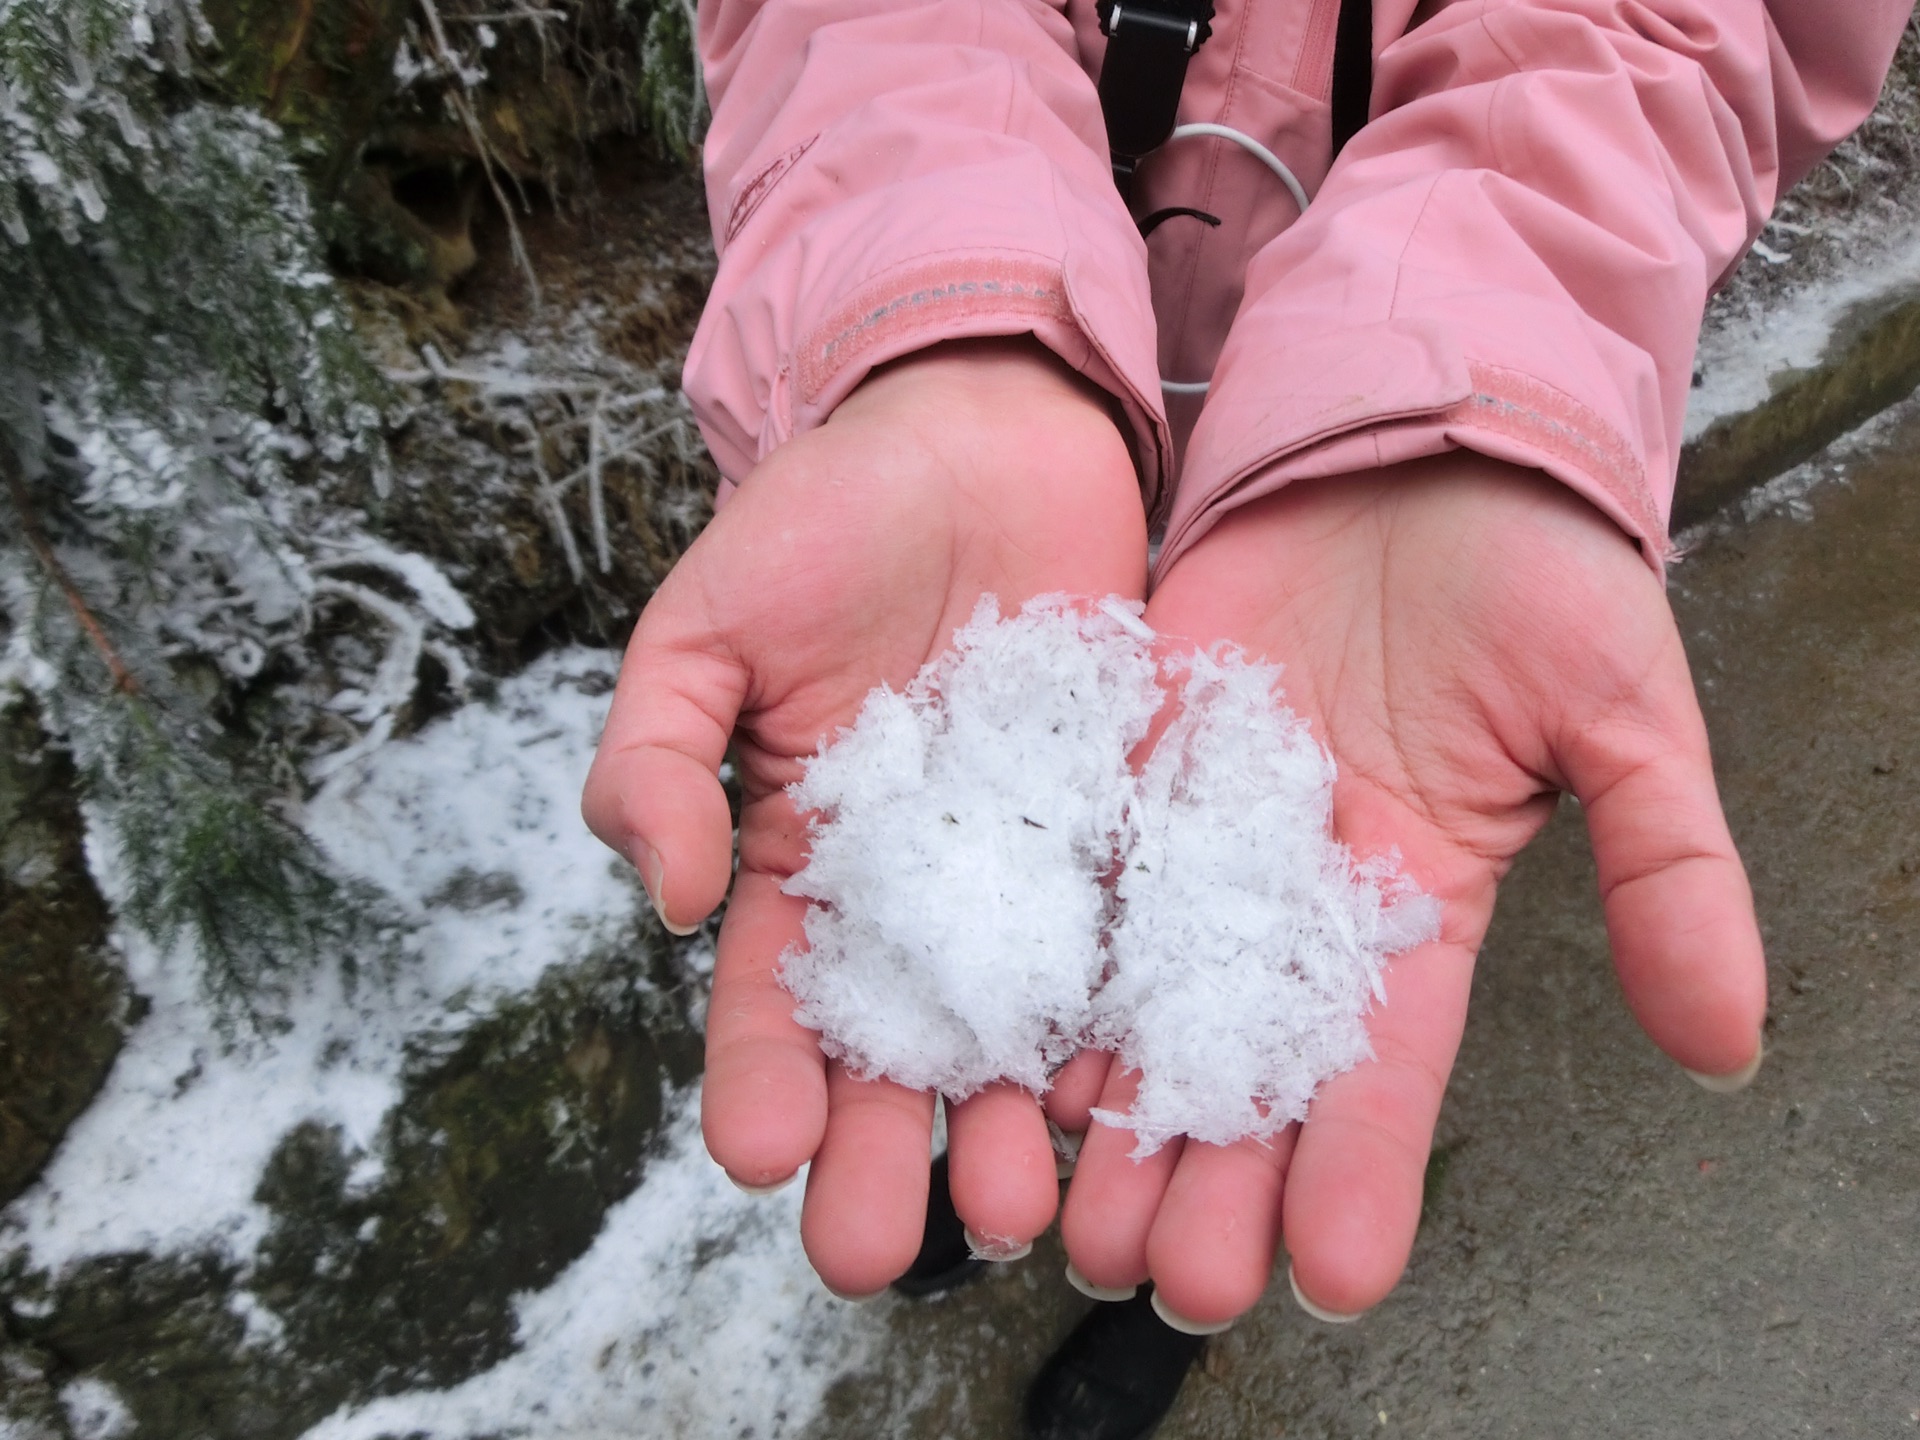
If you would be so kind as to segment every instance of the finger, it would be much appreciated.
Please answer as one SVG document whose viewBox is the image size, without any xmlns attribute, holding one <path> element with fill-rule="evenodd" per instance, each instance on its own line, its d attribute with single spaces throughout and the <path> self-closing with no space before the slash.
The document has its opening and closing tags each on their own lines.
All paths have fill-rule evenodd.
<svg viewBox="0 0 1920 1440">
<path fill-rule="evenodd" d="M 859 1081 L 835 1061 L 827 1066 L 828 1119 L 824 1136 L 809 1173 L 801 1226 L 803 1245 L 811 1263 L 829 1289 L 844 1297 L 861 1297 L 881 1291 L 910 1267 L 921 1245 L 927 1207 L 934 1097 L 885 1080 Z"/>
<path fill-rule="evenodd" d="M 1088 1049 L 1079 1052 L 1056 1073 L 1044 1101 L 1045 1116 L 1063 1131 L 1071 1135 L 1083 1135 L 1092 1123 L 1090 1112 L 1099 1099 L 1106 1082 L 1112 1057 L 1105 1051 Z"/>
<path fill-rule="evenodd" d="M 1245 1140 L 1224 1146 L 1189 1141 L 1182 1152 L 1156 1216 L 1148 1242 L 1148 1263 L 1161 1304 L 1199 1328 L 1225 1325 L 1253 1306 L 1266 1288 L 1281 1238 L 1282 1196 L 1295 1133 L 1292 1127 L 1267 1141 Z"/>
<path fill-rule="evenodd" d="M 982 1253 L 998 1259 L 1019 1258 L 1054 1219 L 1059 1194 L 1053 1151 L 1039 1103 L 1032 1094 L 1012 1084 L 993 1085 L 948 1110 L 949 1183 L 955 1208 Z"/>
<path fill-rule="evenodd" d="M 793 1019 L 793 998 L 779 982 L 778 960 L 788 946 L 802 941 L 806 901 L 781 893 L 775 876 L 744 871 L 720 932 L 707 1023 L 706 1068 L 702 1099 L 703 1132 L 710 1152 L 736 1182 L 752 1189 L 786 1181 L 817 1153 L 827 1124 L 828 1092 L 818 1035 Z"/>
<path fill-rule="evenodd" d="M 1480 921 L 1467 944 L 1451 936 L 1410 950 L 1391 961 L 1383 980 L 1386 998 L 1369 1016 L 1368 1029 L 1375 1057 L 1321 1085 L 1298 1137 L 1287 1176 L 1282 1206 L 1284 1233 L 1297 1289 L 1320 1312 L 1348 1317 L 1370 1308 L 1388 1294 L 1405 1268 L 1418 1224 L 1426 1163 L 1445 1085 L 1463 1028 Z"/>
<path fill-rule="evenodd" d="M 690 933 L 724 898 L 731 874 L 731 818 L 718 771 L 749 683 L 745 667 L 677 612 L 681 589 L 668 582 L 647 606 L 627 651 L 606 725 L 585 787 L 581 811 L 592 832 L 634 864 L 662 921 L 675 933 Z"/>
<path fill-rule="evenodd" d="M 1689 1071 L 1736 1088 L 1757 1068 L 1766 1002 L 1765 962 L 1748 880 L 1726 825 L 1713 777 L 1703 724 L 1675 642 L 1677 669 L 1650 721 L 1582 726 L 1563 754 L 1568 782 L 1584 804 L 1615 965 L 1627 1004 L 1654 1042 Z"/>
<path fill-rule="evenodd" d="M 1124 1291 L 1145 1282 L 1149 1276 L 1148 1241 L 1159 1206 L 1185 1142 L 1176 1138 L 1142 1161 L 1130 1158 L 1137 1139 L 1132 1132 L 1094 1119 L 1088 1129 L 1068 1192 L 1062 1218 L 1062 1237 L 1073 1268 L 1090 1285 L 1107 1291 Z M 1132 1104 L 1141 1076 L 1116 1062 L 1111 1065 L 1100 1108 L 1123 1114 Z"/>
</svg>

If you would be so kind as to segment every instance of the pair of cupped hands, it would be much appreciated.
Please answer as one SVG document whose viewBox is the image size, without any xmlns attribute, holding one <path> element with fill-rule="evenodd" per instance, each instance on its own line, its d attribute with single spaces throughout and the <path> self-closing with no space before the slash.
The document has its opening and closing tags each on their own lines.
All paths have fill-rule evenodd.
<svg viewBox="0 0 1920 1440">
<path fill-rule="evenodd" d="M 1285 667 L 1285 699 L 1336 757 L 1333 826 L 1358 857 L 1398 848 L 1411 879 L 1444 904 L 1440 938 L 1393 958 L 1367 1025 L 1376 1057 L 1322 1085 L 1305 1122 L 1269 1142 L 1175 1143 L 1136 1163 L 1131 1134 L 1089 1120 L 1092 1106 L 1125 1112 L 1138 1078 L 1096 1051 L 1068 1062 L 1045 1097 L 995 1086 L 948 1110 L 953 1204 L 981 1244 L 1011 1255 L 1047 1227 L 1061 1206 L 1047 1122 L 1086 1136 L 1060 1218 L 1069 1261 L 1094 1286 L 1120 1290 L 1152 1279 L 1161 1305 L 1199 1328 L 1231 1320 L 1259 1299 L 1284 1244 L 1296 1296 L 1323 1319 L 1357 1316 L 1390 1292 L 1411 1253 L 1433 1129 L 1465 1019 L 1472 966 L 1507 867 L 1569 790 L 1583 802 L 1616 969 L 1628 1006 L 1657 1045 L 1711 1088 L 1738 1088 L 1759 1064 L 1765 969 L 1747 881 L 1723 818 L 1686 657 L 1658 580 L 1618 528 L 1579 497 L 1534 472 L 1462 453 L 1289 488 L 1230 511 L 1168 570 L 1147 601 L 1146 623 L 1178 643 L 1230 642 Z M 922 1238 L 934 1096 L 847 1074 L 794 1019 L 777 962 L 801 938 L 805 903 L 780 887 L 806 861 L 807 825 L 784 789 L 878 684 L 903 687 L 991 592 L 1008 612 L 1039 593 L 1144 595 L 1148 539 L 1133 467 L 1105 397 L 1028 338 L 947 343 L 877 371 L 820 426 L 770 454 L 695 543 L 646 607 L 628 651 L 583 806 L 594 832 L 633 862 L 668 927 L 690 931 L 733 892 L 719 936 L 708 1023 L 703 1122 L 709 1152 L 743 1188 L 777 1186 L 810 1162 L 801 1227 L 807 1254 L 827 1287 L 846 1298 L 876 1293 L 909 1267 Z M 731 743 L 743 789 L 737 877 L 719 768 Z"/>
</svg>

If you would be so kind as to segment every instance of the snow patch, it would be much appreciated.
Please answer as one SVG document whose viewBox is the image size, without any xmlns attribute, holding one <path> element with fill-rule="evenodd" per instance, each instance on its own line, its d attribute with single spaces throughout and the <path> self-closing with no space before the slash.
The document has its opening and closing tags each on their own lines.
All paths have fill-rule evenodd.
<svg viewBox="0 0 1920 1440">
<path fill-rule="evenodd" d="M 641 901 L 638 886 L 578 821 L 578 794 L 606 715 L 617 656 L 577 649 L 547 657 L 503 685 L 493 703 L 467 705 L 409 739 L 393 741 L 326 785 L 309 806 L 305 826 L 341 870 L 377 884 L 418 926 L 396 975 L 349 985 L 337 970 L 322 971 L 290 998 L 283 1032 L 234 1046 L 222 1034 L 189 955 L 162 953 L 128 931 L 119 936 L 130 977 L 152 1007 L 130 1034 L 101 1094 L 70 1130 L 39 1182 L 4 1212 L 0 1242 L 28 1250 L 33 1264 L 50 1270 L 98 1253 L 219 1248 L 244 1262 L 264 1235 L 269 1215 L 252 1197 L 266 1162 L 286 1132 L 309 1119 L 340 1127 L 347 1149 L 370 1152 L 385 1115 L 398 1098 L 408 1040 L 459 1030 L 507 996 L 529 989 L 549 967 L 579 958 L 624 932 Z M 110 899 L 122 884 L 120 863 L 92 826 L 89 859 Z"/>
<path fill-rule="evenodd" d="M 1920 233 L 1907 232 L 1870 261 L 1852 262 L 1844 272 L 1815 280 L 1774 303 L 1715 318 L 1702 335 L 1695 360 L 1700 383 L 1690 392 L 1683 436 L 1690 443 L 1721 418 L 1759 408 L 1773 395 L 1778 376 L 1819 366 L 1839 330 L 1859 306 L 1905 290 L 1920 289 Z"/>
<path fill-rule="evenodd" d="M 117 1440 L 134 1429 L 134 1417 L 114 1387 L 99 1378 L 81 1377 L 62 1387 L 59 1398 L 75 1440 Z"/>
<path fill-rule="evenodd" d="M 870 1362 L 886 1332 L 881 1313 L 838 1303 L 820 1286 L 797 1242 L 802 1185 L 758 1199 L 738 1192 L 705 1153 L 698 1132 L 698 1087 L 675 1098 L 664 1152 L 650 1161 L 640 1188 L 610 1212 L 594 1246 L 544 1291 L 519 1301 L 516 1352 L 493 1368 L 451 1389 L 397 1394 L 336 1414 L 307 1432 L 303 1440 L 373 1440 L 402 1434 L 425 1440 L 537 1436 L 544 1440 L 592 1440 L 623 1435 L 746 1436 L 774 1440 L 806 1431 L 834 1379 Z"/>
</svg>

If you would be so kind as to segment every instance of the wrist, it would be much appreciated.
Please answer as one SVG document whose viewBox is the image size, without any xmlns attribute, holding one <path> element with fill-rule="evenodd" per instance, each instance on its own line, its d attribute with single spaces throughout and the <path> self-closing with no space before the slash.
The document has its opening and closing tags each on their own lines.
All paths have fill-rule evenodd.
<svg viewBox="0 0 1920 1440">
<path fill-rule="evenodd" d="M 936 411 L 969 416 L 991 431 L 1018 417 L 1038 414 L 1085 424 L 1104 441 L 1107 432 L 1124 447 L 1127 430 L 1118 400 L 1086 377 L 1030 334 L 945 340 L 876 367 L 836 409 L 826 422 L 865 417 L 878 410 L 932 406 Z"/>
<path fill-rule="evenodd" d="M 1385 533 L 1411 523 L 1430 545 L 1441 544 L 1450 531 L 1459 545 L 1496 560 L 1503 551 L 1510 562 L 1571 547 L 1586 552 L 1619 550 L 1639 563 L 1637 541 L 1589 499 L 1539 469 L 1457 449 L 1442 454 L 1328 477 L 1298 480 L 1234 507 L 1221 515 L 1214 532 L 1261 532 L 1277 538 L 1323 537 L 1365 519 Z"/>
<path fill-rule="evenodd" d="M 1074 552 L 1084 543 L 1083 520 L 1091 516 L 1136 535 L 1144 562 L 1146 519 L 1137 466 L 1111 398 L 1029 335 L 948 341 L 896 360 L 870 374 L 815 433 L 819 443 L 878 478 L 907 483 L 923 516 L 932 502 L 948 513 L 969 515 L 1008 535 L 1018 536 L 1031 553 Z"/>
</svg>

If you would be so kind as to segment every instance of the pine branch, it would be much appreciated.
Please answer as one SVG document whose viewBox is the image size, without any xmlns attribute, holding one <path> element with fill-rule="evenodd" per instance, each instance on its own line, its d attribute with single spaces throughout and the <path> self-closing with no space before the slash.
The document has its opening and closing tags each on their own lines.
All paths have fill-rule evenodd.
<svg viewBox="0 0 1920 1440">
<path fill-rule="evenodd" d="M 120 655 L 48 540 L 11 452 L 0 445 L 0 470 L 4 470 L 8 489 L 21 521 L 22 531 L 30 547 L 61 591 L 77 622 L 108 668 L 116 690 L 128 696 L 140 694 L 139 682 Z"/>
</svg>

